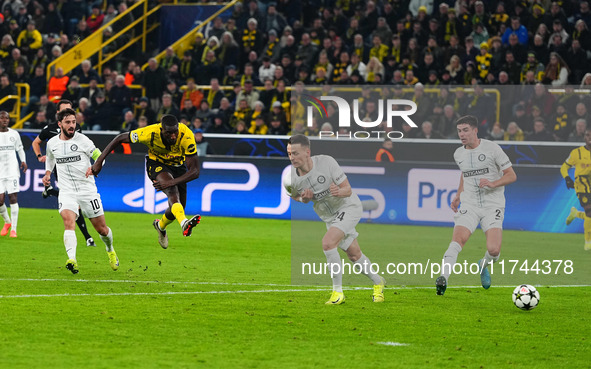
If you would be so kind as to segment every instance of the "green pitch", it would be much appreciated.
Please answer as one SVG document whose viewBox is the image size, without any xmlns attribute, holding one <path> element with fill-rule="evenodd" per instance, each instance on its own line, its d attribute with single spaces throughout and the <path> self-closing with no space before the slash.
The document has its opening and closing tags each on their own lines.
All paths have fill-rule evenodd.
<svg viewBox="0 0 591 369">
<path fill-rule="evenodd" d="M 478 287 L 453 288 L 453 284 L 478 285 L 474 276 L 453 280 L 445 296 L 436 296 L 434 289 L 403 286 L 429 279 L 386 276 L 393 286 L 386 290 L 386 303 L 372 304 L 369 289 L 346 289 L 347 304 L 339 306 L 324 306 L 330 289 L 321 285 L 301 285 L 292 274 L 292 259 L 302 258 L 302 252 L 290 250 L 291 231 L 305 230 L 305 236 L 294 236 L 295 245 L 307 241 L 317 260 L 322 260 L 320 241 L 324 227 L 320 223 L 204 217 L 191 238 L 183 238 L 178 223 L 169 227 L 170 248 L 164 251 L 157 245 L 156 234 L 151 225 L 152 215 L 107 213 L 107 224 L 112 228 L 121 267 L 117 272 L 111 271 L 103 245 L 93 229 L 98 248 L 86 247 L 78 232 L 78 254 L 79 274 L 73 275 L 63 267 L 67 258 L 63 245 L 63 227 L 57 211 L 20 209 L 19 239 L 0 238 L 0 368 L 82 367 L 87 368 L 273 368 L 336 367 L 350 368 L 427 367 L 449 368 L 588 367 L 591 318 L 591 287 L 540 287 L 541 303 L 534 311 L 522 312 L 511 304 L 511 287 L 496 287 L 486 291 Z M 441 258 L 451 235 L 450 228 L 402 227 L 363 224 L 359 227 L 361 247 L 372 260 L 381 262 L 418 261 L 424 257 Z M 562 235 L 506 231 L 503 258 L 555 257 L 575 259 L 575 273 L 550 281 L 565 284 L 589 284 L 591 252 L 584 253 L 582 235 Z M 483 238 L 479 231 L 460 257 L 472 260 L 483 255 Z M 515 282 L 514 277 L 500 276 L 502 284 Z M 365 279 L 356 277 L 355 284 L 364 285 Z"/>
</svg>

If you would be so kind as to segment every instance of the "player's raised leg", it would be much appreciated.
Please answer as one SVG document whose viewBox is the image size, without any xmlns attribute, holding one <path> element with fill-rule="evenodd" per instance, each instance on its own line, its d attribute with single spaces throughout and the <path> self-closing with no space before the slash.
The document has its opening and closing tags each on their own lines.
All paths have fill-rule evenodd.
<svg viewBox="0 0 591 369">
<path fill-rule="evenodd" d="M 63 220 L 65 229 L 63 238 L 64 244 L 68 258 L 66 264 L 66 268 L 72 272 L 73 274 L 77 274 L 79 272 L 77 263 L 76 254 L 77 242 L 75 230 L 75 221 L 77 214 L 71 210 L 63 209 L 60 213 Z"/>
<path fill-rule="evenodd" d="M 338 245 L 345 236 L 343 231 L 335 227 L 328 228 L 328 230 L 322 240 L 322 245 L 327 261 L 328 269 L 331 275 L 333 286 L 333 291 L 330 298 L 326 303 L 327 304 L 337 305 L 345 302 L 345 298 L 342 287 L 342 278 L 343 274 L 341 258 L 338 251 Z"/>
<path fill-rule="evenodd" d="M 17 237 L 17 230 L 18 220 L 19 214 L 18 195 L 17 193 L 12 193 L 8 195 L 10 204 L 11 214 L 11 226 L 10 237 L 15 238 Z"/>
<path fill-rule="evenodd" d="M 384 302 L 384 294 L 385 280 L 374 271 L 371 266 L 372 264 L 368 257 L 363 254 L 356 238 L 346 249 L 347 255 L 351 261 L 361 267 L 361 272 L 369 278 L 373 283 L 373 293 L 372 298 L 374 302 Z"/>
<path fill-rule="evenodd" d="M 452 239 L 443 257 L 441 266 L 442 272 L 440 276 L 436 280 L 436 290 L 438 295 L 443 295 L 447 289 L 448 280 L 457 261 L 458 256 L 471 235 L 471 231 L 466 227 L 460 225 L 456 225 L 453 232 Z"/>
<path fill-rule="evenodd" d="M 104 215 L 100 215 L 89 219 L 95 229 L 99 234 L 106 247 L 106 251 L 108 256 L 110 265 L 113 270 L 118 270 L 119 266 L 119 261 L 116 253 L 113 247 L 113 235 L 112 231 L 106 224 Z"/>
<path fill-rule="evenodd" d="M 6 205 L 4 204 L 5 198 L 5 194 L 3 193 L 1 194 L 0 195 L 0 216 L 2 216 L 4 223 L 2 230 L 0 232 L 0 236 L 5 236 L 8 234 L 11 227 L 11 221 Z M 2 182 L 4 182 L 0 180 L 0 191 L 4 190 L 3 189 Z"/>
<path fill-rule="evenodd" d="M 585 218 L 585 212 L 581 211 L 579 211 L 574 207 L 573 206 L 570 210 L 569 214 L 566 219 L 566 225 L 570 225 L 574 219 L 579 218 L 584 220 Z"/>
<path fill-rule="evenodd" d="M 181 201 L 181 195 L 178 186 L 172 186 L 164 189 L 163 192 L 167 195 L 169 202 L 169 207 L 160 221 L 158 225 L 161 231 L 166 229 L 167 225 L 171 223 L 175 218 L 179 223 L 183 232 L 183 236 L 187 237 L 191 235 L 193 229 L 200 221 L 200 216 L 197 215 L 187 220 L 184 209 L 184 205 Z M 173 175 L 167 172 L 162 172 L 156 177 L 159 182 L 173 181 Z M 184 195 L 184 200 L 186 203 L 186 189 Z"/>
</svg>

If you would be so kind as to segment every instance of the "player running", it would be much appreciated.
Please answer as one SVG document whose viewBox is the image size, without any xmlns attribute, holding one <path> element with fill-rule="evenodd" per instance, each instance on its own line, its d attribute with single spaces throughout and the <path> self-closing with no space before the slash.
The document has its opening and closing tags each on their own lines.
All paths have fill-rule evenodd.
<svg viewBox="0 0 591 369">
<path fill-rule="evenodd" d="M 326 304 L 338 305 L 345 302 L 345 298 L 342 288 L 342 280 L 341 259 L 337 248 L 341 248 L 353 263 L 360 265 L 363 273 L 374 282 L 373 291 L 373 302 L 384 302 L 384 292 L 385 280 L 371 270 L 371 262 L 361 251 L 357 240 L 358 234 L 355 227 L 359 222 L 363 212 L 361 203 L 358 196 L 353 192 L 346 176 L 334 158 L 324 155 L 311 156 L 309 139 L 303 135 L 293 135 L 288 141 L 287 152 L 292 165 L 292 191 L 291 195 L 294 200 L 304 203 L 313 202 L 315 211 L 326 224 L 327 230 L 322 240 L 322 245 L 330 270 L 338 273 L 332 273 L 333 292 Z"/>
<path fill-rule="evenodd" d="M 460 118 L 456 121 L 457 131 L 463 146 L 458 148 L 454 154 L 454 160 L 462 172 L 458 191 L 451 204 L 451 209 L 456 213 L 454 217 L 455 224 L 451 243 L 443 256 L 442 275 L 436 279 L 436 289 L 438 295 L 443 295 L 446 290 L 448 280 L 459 253 L 479 224 L 486 235 L 487 250 L 483 259 L 479 260 L 481 283 L 484 289 L 488 289 L 492 283 L 488 266 L 499 259 L 502 239 L 502 227 L 505 207 L 504 186 L 516 181 L 517 177 L 507 156 L 497 143 L 478 138 L 478 118 L 468 115 Z"/>
<path fill-rule="evenodd" d="M 566 220 L 567 226 L 576 218 L 584 219 L 584 235 L 585 241 L 584 250 L 591 250 L 591 127 L 585 131 L 584 139 L 586 144 L 571 151 L 569 156 L 562 165 L 560 171 L 566 183 L 567 189 L 575 189 L 580 204 L 584 211 L 579 211 L 574 207 L 572 207 L 569 215 Z M 568 171 L 573 165 L 575 168 L 575 181 L 570 177 Z"/>
<path fill-rule="evenodd" d="M 186 218 L 185 211 L 187 192 L 187 183 L 199 177 L 199 164 L 195 139 L 190 129 L 185 124 L 179 124 L 177 118 L 172 115 L 164 115 L 160 123 L 137 129 L 127 133 L 123 133 L 114 138 L 107 146 L 101 155 L 91 168 L 92 172 L 95 176 L 99 174 L 102 168 L 103 160 L 115 149 L 123 143 L 141 143 L 149 147 L 149 151 L 146 160 L 146 171 L 154 186 L 157 190 L 161 190 L 167 195 L 169 206 L 160 220 L 154 220 L 153 225 L 157 232 L 160 246 L 165 249 L 169 246 L 166 227 L 176 219 L 182 227 L 183 236 L 187 237 L 191 235 L 193 229 L 200 221 L 200 215 L 196 215 L 189 219 Z"/>
<path fill-rule="evenodd" d="M 41 154 L 41 143 L 47 141 L 53 137 L 59 135 L 60 129 L 57 122 L 46 125 L 32 143 L 32 147 L 39 162 L 43 163 L 46 162 L 46 156 Z M 86 240 L 86 246 L 96 246 L 94 240 L 89 233 L 83 214 L 79 211 L 79 216 L 75 221 Z M 47 184 L 43 192 L 43 198 L 46 198 L 52 195 L 58 197 L 60 192 L 49 184 Z M 72 103 L 68 100 L 63 99 L 57 105 L 58 113 L 67 108 L 72 109 Z M 82 129 L 78 123 L 76 125 L 76 131 L 82 134 Z M 57 179 L 57 173 L 56 175 L 56 181 Z"/>
<path fill-rule="evenodd" d="M 26 157 L 20 136 L 17 131 L 8 128 L 9 120 L 9 114 L 5 111 L 0 111 L 0 214 L 4 221 L 4 226 L 0 232 L 0 236 L 6 236 L 10 232 L 10 238 L 17 238 L 17 227 L 19 210 L 18 199 L 20 171 L 15 152 L 21 161 L 20 167 L 24 173 L 27 170 Z M 11 211 L 10 217 L 5 204 L 5 193 L 8 193 Z"/>
<path fill-rule="evenodd" d="M 51 180 L 51 174 L 55 167 L 60 178 L 59 211 L 64 223 L 64 243 L 68 257 L 65 267 L 74 274 L 78 273 L 76 254 L 77 243 L 75 229 L 75 222 L 80 212 L 85 213 L 105 244 L 111 268 L 116 271 L 119 267 L 119 261 L 113 246 L 113 235 L 111 230 L 106 224 L 101 199 L 93 177 L 86 175 L 90 169 L 90 158 L 96 160 L 100 153 L 88 137 L 76 131 L 76 114 L 73 109 L 67 108 L 59 112 L 57 116 L 60 133 L 49 140 L 46 149 L 47 159 L 45 163 L 46 171 L 43 181 L 44 185 L 48 185 Z"/>
</svg>

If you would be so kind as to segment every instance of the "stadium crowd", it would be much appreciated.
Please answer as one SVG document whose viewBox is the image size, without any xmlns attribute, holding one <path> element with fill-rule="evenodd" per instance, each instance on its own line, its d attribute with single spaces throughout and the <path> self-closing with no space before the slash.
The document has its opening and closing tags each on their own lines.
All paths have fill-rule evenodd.
<svg viewBox="0 0 591 369">
<path fill-rule="evenodd" d="M 589 1 L 566 0 L 555 2 L 545 1 L 417 0 L 366 1 L 344 0 L 309 1 L 281 0 L 277 1 L 253 0 L 236 3 L 229 19 L 215 18 L 212 26 L 197 34 L 191 48 L 184 51 L 180 59 L 170 47 L 161 61 L 150 58 L 144 71 L 141 66 L 149 57 L 128 53 L 98 74 L 89 59 L 66 76 L 59 68 L 47 84 L 46 65 L 134 3 L 109 2 L 104 12 L 102 4 L 76 0 L 49 2 L 42 0 L 7 0 L 2 4 L 0 58 L 0 98 L 15 92 L 14 83 L 25 82 L 31 85 L 31 103 L 24 112 L 36 112 L 26 127 L 40 128 L 55 117 L 51 102 L 62 98 L 75 101 L 79 121 L 85 129 L 126 131 L 157 122 L 163 114 L 174 114 L 195 132 L 280 135 L 291 133 L 317 135 L 319 130 L 338 131 L 336 105 L 326 104 L 328 117 L 309 128 L 304 122 L 304 106 L 300 96 L 287 90 L 291 86 L 322 86 L 322 94 L 330 94 L 333 85 L 360 85 L 364 87 L 360 118 L 375 121 L 377 99 L 390 96 L 403 97 L 415 101 L 419 108 L 413 119 L 421 128 L 393 127 L 405 131 L 405 137 L 436 138 L 456 138 L 453 121 L 461 115 L 473 113 L 481 118 L 481 136 L 499 140 L 581 141 L 590 115 L 587 108 L 589 94 L 577 90 L 591 88 L 591 37 L 588 29 L 591 24 Z M 133 84 L 145 87 L 145 97 L 128 87 Z M 497 100 L 492 88 L 500 91 L 500 113 L 496 113 Z M 565 88 L 562 94 L 552 94 L 549 88 Z M 14 102 L 8 101 L 0 107 L 10 111 Z M 387 86 L 372 90 L 372 85 Z"/>
</svg>

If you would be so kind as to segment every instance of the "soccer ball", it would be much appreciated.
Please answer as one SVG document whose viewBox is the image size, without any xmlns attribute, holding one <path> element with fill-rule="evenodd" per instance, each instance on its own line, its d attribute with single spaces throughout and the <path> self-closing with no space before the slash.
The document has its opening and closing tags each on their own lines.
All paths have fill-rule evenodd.
<svg viewBox="0 0 591 369">
<path fill-rule="evenodd" d="M 287 192 L 290 197 L 292 196 L 292 178 L 291 171 L 293 170 L 288 170 L 290 171 L 287 171 L 283 178 L 282 182 L 283 186 Z"/>
<path fill-rule="evenodd" d="M 523 310 L 531 310 L 535 308 L 539 303 L 540 295 L 536 288 L 530 285 L 522 284 L 514 289 L 512 296 L 513 301 L 516 307 Z"/>
</svg>

